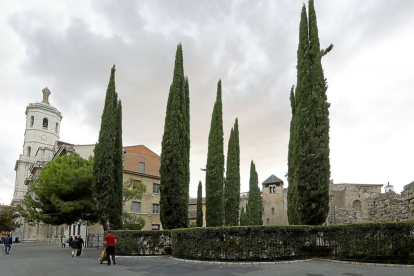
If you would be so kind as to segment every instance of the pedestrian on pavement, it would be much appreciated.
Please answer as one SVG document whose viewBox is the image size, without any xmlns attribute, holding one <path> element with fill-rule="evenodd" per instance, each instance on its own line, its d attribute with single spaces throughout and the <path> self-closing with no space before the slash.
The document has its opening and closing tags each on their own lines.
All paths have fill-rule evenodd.
<svg viewBox="0 0 414 276">
<path fill-rule="evenodd" d="M 72 253 L 72 257 L 76 257 L 79 246 L 78 244 L 79 242 L 77 238 L 77 236 L 75 236 L 73 240 L 72 240 L 70 244 L 71 244 Z"/>
<path fill-rule="evenodd" d="M 69 242 L 69 247 L 71 247 L 71 244 L 73 240 L 73 238 L 74 237 L 70 236 L 69 240 L 68 244 Z"/>
<path fill-rule="evenodd" d="M 5 251 L 6 254 L 10 254 L 11 246 L 13 241 L 11 235 L 10 237 L 10 233 L 5 239 L 4 241 Z"/>
<path fill-rule="evenodd" d="M 78 251 L 77 256 L 80 256 L 82 252 L 82 246 L 84 246 L 84 241 L 81 237 L 80 235 L 78 238 Z"/>
<path fill-rule="evenodd" d="M 62 248 L 65 247 L 66 243 L 66 237 L 63 235 L 61 238 L 61 246 Z"/>
<path fill-rule="evenodd" d="M 113 264 L 116 265 L 115 254 L 116 240 L 116 236 L 111 233 L 111 231 L 108 231 L 108 234 L 106 235 L 104 239 L 105 241 L 106 251 L 108 260 L 108 265 L 112 264 L 111 263 L 111 259 L 112 257 Z"/>
</svg>

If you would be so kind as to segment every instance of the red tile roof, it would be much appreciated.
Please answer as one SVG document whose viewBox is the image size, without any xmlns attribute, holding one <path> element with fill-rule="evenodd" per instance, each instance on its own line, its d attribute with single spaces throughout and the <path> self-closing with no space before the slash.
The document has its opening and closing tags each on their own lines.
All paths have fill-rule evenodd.
<svg viewBox="0 0 414 276">
<path fill-rule="evenodd" d="M 137 153 L 141 154 L 155 158 L 161 159 L 160 158 L 160 156 L 155 153 L 146 147 L 147 146 L 141 145 L 136 145 L 134 146 L 130 146 L 124 147 L 125 150 L 129 152 Z"/>
</svg>

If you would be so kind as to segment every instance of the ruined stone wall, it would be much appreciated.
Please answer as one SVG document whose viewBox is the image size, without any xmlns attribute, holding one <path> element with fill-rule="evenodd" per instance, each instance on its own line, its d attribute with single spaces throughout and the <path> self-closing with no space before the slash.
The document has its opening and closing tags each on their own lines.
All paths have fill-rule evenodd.
<svg viewBox="0 0 414 276">
<path fill-rule="evenodd" d="M 400 196 L 394 192 L 381 193 L 381 185 L 371 184 L 331 184 L 330 191 L 330 210 L 327 221 L 328 224 L 341 224 L 350 223 L 373 222 L 396 222 L 401 221 L 414 220 L 414 182 L 405 186 Z"/>
<path fill-rule="evenodd" d="M 393 192 L 383 194 L 379 195 L 375 198 L 370 199 L 367 201 L 369 208 L 369 221 L 376 222 L 391 222 L 406 221 L 408 218 L 408 214 L 404 202 L 402 195 Z"/>
<path fill-rule="evenodd" d="M 382 184 L 349 184 L 351 183 L 335 184 L 331 183 L 330 188 L 330 209 L 327 220 L 328 224 L 360 223 L 369 221 L 369 207 L 367 203 L 369 199 L 377 197 L 381 192 Z"/>
<path fill-rule="evenodd" d="M 413 183 L 404 186 L 404 189 L 402 193 L 400 194 L 402 195 L 404 199 L 404 203 L 406 207 L 406 209 L 408 216 L 408 220 L 414 220 L 414 182 L 411 182 Z"/>
</svg>

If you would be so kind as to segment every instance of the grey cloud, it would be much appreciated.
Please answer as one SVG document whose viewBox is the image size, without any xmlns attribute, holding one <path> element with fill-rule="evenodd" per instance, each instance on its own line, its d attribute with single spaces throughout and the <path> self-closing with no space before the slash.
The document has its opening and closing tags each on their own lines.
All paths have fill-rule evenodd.
<svg viewBox="0 0 414 276">
<path fill-rule="evenodd" d="M 104 99 L 111 66 L 115 63 L 117 68 L 116 83 L 119 95 L 123 102 L 124 119 L 123 124 L 125 145 L 144 144 L 155 150 L 160 149 L 169 86 L 172 80 L 176 43 L 183 42 L 185 72 L 190 81 L 191 111 L 191 134 L 193 159 L 191 184 L 195 186 L 200 178 L 204 183 L 203 174 L 197 171 L 205 165 L 206 155 L 208 134 L 218 78 L 223 80 L 223 89 L 225 148 L 230 130 L 235 118 L 239 118 L 242 146 L 242 182 L 248 183 L 249 162 L 252 158 L 263 167 L 262 171 L 275 173 L 282 179 L 286 170 L 290 115 L 289 91 L 292 85 L 296 83 L 296 56 L 300 11 L 303 1 L 91 1 L 91 14 L 104 20 L 105 35 L 94 31 L 89 18 L 78 18 L 76 14 L 55 14 L 68 17 L 69 23 L 63 29 L 51 28 L 40 10 L 27 10 L 13 14 L 8 22 L 20 40 L 27 54 L 19 69 L 28 77 L 48 86 L 52 91 L 51 101 L 74 125 L 66 125 L 64 120 L 61 126 L 76 134 L 76 124 L 88 125 L 96 135 L 86 138 L 91 144 L 97 140 Z M 321 47 L 334 43 L 336 48 L 323 60 L 328 80 L 337 79 L 350 58 L 363 47 L 369 47 L 386 38 L 393 30 L 413 21 L 410 17 L 414 4 L 409 1 L 340 1 L 316 1 Z M 330 118 L 340 126 L 359 121 L 359 116 L 354 116 L 352 122 L 334 118 Z M 338 114 L 345 114 L 348 106 L 353 104 L 351 100 L 338 107 Z M 328 99 L 334 96 L 337 91 L 328 89 Z M 32 88 L 38 92 L 42 87 Z M 262 174 L 263 179 L 269 176 Z"/>
</svg>

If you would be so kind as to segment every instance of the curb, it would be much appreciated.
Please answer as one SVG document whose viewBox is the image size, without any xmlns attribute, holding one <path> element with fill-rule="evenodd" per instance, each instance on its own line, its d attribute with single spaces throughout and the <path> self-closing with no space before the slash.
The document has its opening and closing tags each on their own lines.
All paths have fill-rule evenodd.
<svg viewBox="0 0 414 276">
<path fill-rule="evenodd" d="M 271 265 L 284 264 L 297 263 L 306 262 L 314 260 L 314 259 L 295 260 L 289 261 L 283 261 L 255 262 L 230 262 L 210 261 L 190 260 L 185 259 L 181 259 L 173 257 L 170 258 L 179 261 L 192 263 L 209 264 L 228 265 Z"/>
<path fill-rule="evenodd" d="M 393 267 L 401 267 L 414 268 L 414 265 L 395 264 L 375 263 L 368 263 L 352 261 L 344 261 L 328 259 L 318 258 L 299 260 L 286 261 L 254 262 L 232 262 L 210 261 L 192 260 L 176 258 L 171 256 L 165 255 L 159 255 L 137 256 L 120 256 L 116 255 L 116 258 L 125 258 L 129 259 L 140 258 L 149 258 L 166 257 L 178 261 L 183 262 L 203 264 L 227 265 L 267 265 L 288 264 L 299 263 L 312 261 L 314 260 L 331 262 L 335 263 L 350 264 L 355 265 L 370 266 Z"/>
<path fill-rule="evenodd" d="M 346 264 L 359 265 L 368 266 L 372 266 L 391 267 L 401 267 L 414 268 L 414 265 L 395 264 L 377 263 L 368 263 L 352 261 L 345 261 L 328 259 L 318 258 L 313 259 L 316 260 L 327 261 L 329 262 Z"/>
</svg>

